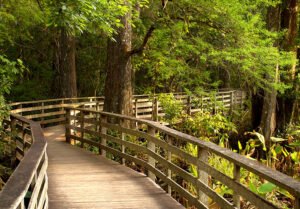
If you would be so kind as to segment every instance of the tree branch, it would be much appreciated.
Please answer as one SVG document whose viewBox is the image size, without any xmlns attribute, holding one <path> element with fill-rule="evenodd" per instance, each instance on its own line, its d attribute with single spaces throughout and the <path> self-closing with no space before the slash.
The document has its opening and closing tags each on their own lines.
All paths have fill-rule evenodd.
<svg viewBox="0 0 300 209">
<path fill-rule="evenodd" d="M 152 34 L 155 29 L 155 27 L 156 26 L 152 25 L 151 26 L 148 30 L 144 38 L 143 42 L 140 47 L 134 49 L 129 52 L 130 57 L 131 56 L 135 54 L 141 54 L 145 48 L 149 39 L 150 38 Z"/>
<path fill-rule="evenodd" d="M 39 7 L 41 11 L 45 11 L 44 10 L 41 4 L 40 0 L 36 0 Z"/>
</svg>

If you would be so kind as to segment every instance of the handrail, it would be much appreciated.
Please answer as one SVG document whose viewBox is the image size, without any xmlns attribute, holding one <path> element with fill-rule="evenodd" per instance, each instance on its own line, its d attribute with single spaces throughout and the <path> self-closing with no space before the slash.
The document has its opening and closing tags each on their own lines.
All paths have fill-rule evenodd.
<svg viewBox="0 0 300 209">
<path fill-rule="evenodd" d="M 0 208 L 6 209 L 27 208 L 48 208 L 48 203 L 47 191 L 48 183 L 46 170 L 48 162 L 46 150 L 47 145 L 40 125 L 52 125 L 66 122 L 66 109 L 73 107 L 86 107 L 91 109 L 102 110 L 104 97 L 83 97 L 81 98 L 67 98 L 11 103 L 11 120 L 8 124 L 13 137 L 17 143 L 16 156 L 20 161 L 18 166 L 6 184 L 4 188 L 0 193 Z M 154 119 L 163 114 L 156 100 L 148 95 L 137 95 L 133 100 L 133 106 L 136 118 L 141 118 Z M 241 105 L 245 95 L 239 91 L 220 92 L 215 98 L 225 101 L 224 95 L 229 94 L 227 101 L 230 101 L 230 109 L 235 104 Z M 179 93 L 175 96 L 182 101 L 190 108 L 190 114 L 192 114 L 192 100 L 186 95 Z M 203 101 L 210 102 L 210 98 L 202 98 Z M 155 166 L 148 169 L 155 171 Z M 197 112 L 197 106 L 193 111 Z M 34 122 L 35 119 L 39 122 Z"/>
<path fill-rule="evenodd" d="M 125 161 L 129 161 L 141 166 L 148 170 L 148 176 L 154 180 L 158 178 L 164 181 L 168 186 L 167 190 L 170 194 L 175 191 L 187 199 L 190 205 L 194 205 L 198 208 L 206 208 L 207 200 L 207 196 L 211 197 L 221 208 L 239 208 L 240 204 L 240 196 L 249 201 L 257 207 L 266 209 L 277 208 L 275 205 L 258 195 L 252 192 L 240 183 L 240 177 L 241 169 L 247 170 L 289 192 L 295 197 L 294 209 L 300 209 L 300 182 L 299 182 L 288 176 L 229 150 L 218 146 L 210 142 L 206 142 L 189 135 L 174 130 L 155 122 L 122 115 L 80 108 L 72 108 L 66 107 L 67 114 L 66 137 L 67 142 L 79 143 L 81 147 L 88 146 L 99 148 L 103 156 L 115 156 L 114 158 L 120 157 L 119 161 L 124 164 Z M 233 197 L 234 203 L 229 202 L 210 188 L 208 181 L 208 176 L 219 181 L 230 188 L 234 191 Z M 221 172 L 208 163 L 208 152 L 227 160 L 233 164 L 233 170 L 228 172 L 233 174 L 233 178 L 226 173 Z M 184 159 L 187 163 L 196 166 L 198 171 L 198 176 L 194 176 L 190 173 L 183 169 L 174 161 L 174 157 L 180 158 Z M 188 144 L 197 147 L 198 154 L 196 157 L 180 148 Z M 190 184 L 193 190 L 185 188 L 180 185 L 172 178 L 175 174 Z M 147 156 L 148 160 L 137 157 L 139 152 Z M 139 138 L 146 142 L 146 146 L 138 144 Z M 137 128 L 128 128 L 133 125 Z M 138 128 L 143 128 L 143 132 Z"/>
<path fill-rule="evenodd" d="M 104 102 L 104 97 L 82 97 L 80 98 L 66 98 L 34 101 L 30 102 L 19 102 L 10 104 L 12 113 L 20 114 L 30 119 L 40 121 L 42 125 L 48 125 L 64 123 L 65 119 L 65 107 L 69 106 L 82 107 L 98 110 L 103 110 Z M 217 92 L 215 96 L 215 100 L 209 97 L 204 96 L 200 97 L 194 96 L 193 97 L 179 93 L 174 94 L 176 99 L 181 100 L 186 109 L 187 114 L 193 114 L 200 111 L 200 110 L 209 106 L 213 106 L 215 109 L 219 109 L 217 102 L 222 103 L 225 108 L 231 113 L 234 108 L 241 108 L 246 97 L 244 92 L 239 90 L 233 90 L 231 91 L 227 91 Z M 154 96 L 146 95 L 136 95 L 133 99 L 133 111 L 136 118 L 149 119 L 157 121 L 158 118 L 164 115 L 164 113 L 158 100 Z"/>
<path fill-rule="evenodd" d="M 0 193 L 0 209 L 22 209 L 26 208 L 30 209 L 37 208 L 48 209 L 48 200 L 47 193 L 48 181 L 46 171 L 48 163 L 46 149 L 47 143 L 44 137 L 43 132 L 39 123 L 27 119 L 21 116 L 15 114 L 11 114 L 11 120 L 9 125 L 12 137 L 15 138 L 17 147 L 17 158 L 21 160 L 19 164 Z"/>
</svg>

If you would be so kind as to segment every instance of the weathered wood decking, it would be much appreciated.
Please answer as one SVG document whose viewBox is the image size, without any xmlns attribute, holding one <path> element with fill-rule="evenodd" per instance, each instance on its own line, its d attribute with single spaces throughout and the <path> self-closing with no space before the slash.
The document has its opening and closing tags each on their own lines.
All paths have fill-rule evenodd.
<svg viewBox="0 0 300 209">
<path fill-rule="evenodd" d="M 64 126 L 58 126 L 45 129 L 45 136 L 48 141 L 48 148 L 47 148 L 49 163 L 48 171 L 49 183 L 48 195 L 49 199 L 49 209 L 76 208 L 82 208 L 86 209 L 99 208 L 107 209 L 117 208 L 121 209 L 130 208 L 135 208 L 154 209 L 158 208 L 165 209 L 178 209 L 183 207 L 173 199 L 147 177 L 128 168 L 112 161 L 106 159 L 65 143 L 64 130 Z"/>
</svg>

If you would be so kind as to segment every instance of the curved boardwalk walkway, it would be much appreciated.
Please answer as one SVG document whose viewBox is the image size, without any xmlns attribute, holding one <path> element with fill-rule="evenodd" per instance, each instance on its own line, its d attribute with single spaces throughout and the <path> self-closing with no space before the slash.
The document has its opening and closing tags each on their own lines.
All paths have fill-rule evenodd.
<svg viewBox="0 0 300 209">
<path fill-rule="evenodd" d="M 47 150 L 49 159 L 48 175 L 49 179 L 49 188 L 48 192 L 49 200 L 49 209 L 69 209 L 76 208 L 91 209 L 95 208 L 112 209 L 116 208 L 121 209 L 182 209 L 183 207 L 168 195 L 147 177 L 115 162 L 106 159 L 65 143 L 64 130 L 64 126 L 58 126 L 45 129 L 45 136 L 48 141 L 48 146 Z"/>
</svg>

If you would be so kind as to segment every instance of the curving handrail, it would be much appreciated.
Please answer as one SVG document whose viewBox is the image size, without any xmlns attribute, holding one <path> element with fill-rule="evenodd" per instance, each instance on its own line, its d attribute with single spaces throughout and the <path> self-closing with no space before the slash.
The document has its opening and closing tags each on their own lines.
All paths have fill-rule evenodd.
<svg viewBox="0 0 300 209">
<path fill-rule="evenodd" d="M 21 116 L 11 113 L 10 122 L 6 121 L 6 125 L 10 125 L 11 136 L 16 140 L 17 152 L 17 158 L 21 160 L 19 164 L 0 193 L 0 209 L 22 209 L 26 208 L 31 209 L 35 208 L 44 209 L 48 208 L 48 199 L 47 194 L 48 182 L 46 170 L 47 168 L 48 162 L 46 150 L 47 143 L 44 137 L 43 132 L 39 123 L 27 119 Z"/>
<path fill-rule="evenodd" d="M 88 108 L 96 110 L 103 110 L 104 101 L 104 97 L 81 97 L 79 98 L 67 98 L 43 100 L 11 103 L 11 112 L 25 116 L 26 118 L 39 121 L 43 125 L 52 125 L 62 123 L 65 121 L 65 107 L 71 106 Z M 222 106 L 232 113 L 233 108 L 239 107 L 243 107 L 243 103 L 246 97 L 245 92 L 238 90 L 232 90 L 230 91 L 225 91 L 217 92 L 213 98 L 207 96 L 193 97 L 179 93 L 174 94 L 176 99 L 181 100 L 186 107 L 186 112 L 189 114 L 193 114 L 209 106 L 213 106 L 216 110 L 221 102 Z M 157 120 L 159 116 L 163 116 L 164 114 L 156 96 L 144 95 L 135 95 L 133 99 L 133 111 L 136 118 Z"/>
<path fill-rule="evenodd" d="M 10 130 L 17 143 L 16 156 L 20 161 L 18 166 L 3 189 L 0 194 L 0 208 L 6 209 L 25 208 L 48 208 L 48 203 L 47 190 L 48 182 L 46 170 L 48 162 L 46 150 L 47 145 L 40 125 L 55 125 L 59 123 L 65 124 L 67 118 L 66 111 L 71 107 L 82 107 L 99 110 L 103 110 L 103 105 L 104 97 L 83 97 L 81 98 L 70 98 L 54 99 L 24 102 L 18 102 L 10 104 L 11 108 L 11 120 L 5 122 L 10 126 Z M 133 106 L 136 118 L 155 119 L 163 113 L 156 99 L 147 95 L 136 95 L 133 100 Z M 215 101 L 222 101 L 231 110 L 234 105 L 241 105 L 245 96 L 242 91 L 228 91 L 226 92 L 219 92 L 215 97 Z M 193 106 L 191 97 L 180 93 L 174 95 L 179 99 L 188 107 L 188 113 L 191 114 L 198 111 L 200 107 Z M 212 102 L 209 97 L 201 97 L 202 107 Z"/>
<path fill-rule="evenodd" d="M 258 208 L 271 209 L 279 207 L 251 191 L 244 185 L 240 181 L 241 169 L 246 170 L 256 175 L 260 178 L 271 182 L 280 188 L 287 190 L 295 198 L 294 205 L 294 209 L 300 209 L 300 182 L 299 182 L 288 176 L 229 150 L 218 146 L 210 142 L 203 141 L 191 136 L 172 129 L 155 122 L 122 115 L 79 108 L 66 108 L 67 113 L 66 140 L 87 148 L 94 147 L 104 156 L 116 159 L 120 162 L 128 165 L 132 162 L 143 167 L 148 171 L 148 176 L 154 180 L 160 179 L 168 185 L 166 189 L 170 194 L 177 192 L 188 201 L 190 205 L 194 205 L 198 208 L 207 208 L 207 196 L 214 200 L 221 208 L 240 208 L 240 197 L 249 201 Z M 225 199 L 214 191 L 209 184 L 208 179 L 216 179 L 234 191 L 233 196 L 233 203 Z M 228 161 L 232 166 L 232 170 L 229 169 L 227 173 L 223 173 L 208 163 L 208 153 L 212 154 Z M 198 173 L 196 176 L 188 172 L 177 164 L 175 159 L 181 159 L 190 164 L 194 165 Z M 198 154 L 194 155 L 182 149 L 182 148 L 189 144 L 196 148 Z M 184 187 L 174 180 L 176 176 L 185 181 L 188 187 Z M 146 155 L 147 159 L 141 157 Z"/>
</svg>

